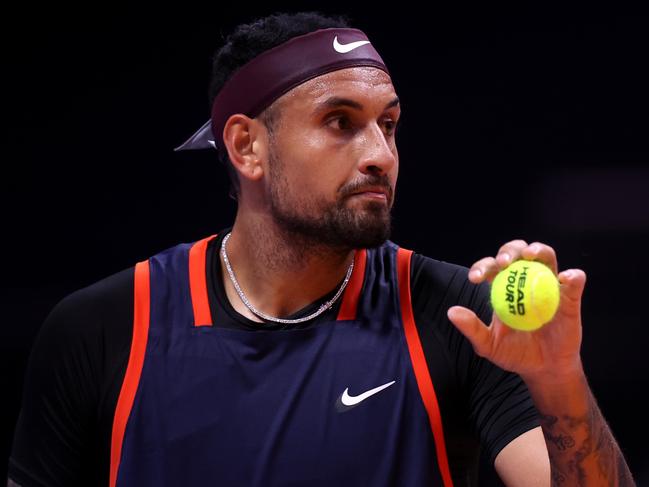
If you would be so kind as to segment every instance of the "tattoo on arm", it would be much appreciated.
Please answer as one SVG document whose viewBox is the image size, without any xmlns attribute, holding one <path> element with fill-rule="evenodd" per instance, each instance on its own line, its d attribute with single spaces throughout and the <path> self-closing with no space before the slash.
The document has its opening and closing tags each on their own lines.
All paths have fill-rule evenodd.
<svg viewBox="0 0 649 487">
<path fill-rule="evenodd" d="M 583 486 L 592 485 L 601 485 L 625 487 L 635 487 L 633 478 L 622 454 L 591 393 L 590 393 L 588 413 L 582 417 L 541 415 L 541 422 L 550 457 L 553 486 L 569 485 Z"/>
</svg>

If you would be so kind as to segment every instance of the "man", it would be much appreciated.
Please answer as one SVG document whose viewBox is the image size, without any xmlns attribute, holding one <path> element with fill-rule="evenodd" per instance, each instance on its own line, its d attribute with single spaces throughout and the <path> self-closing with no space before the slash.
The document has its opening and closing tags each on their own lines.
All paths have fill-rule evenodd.
<svg viewBox="0 0 649 487">
<path fill-rule="evenodd" d="M 181 148 L 215 147 L 229 170 L 239 209 L 233 227 L 194 243 L 178 245 L 64 299 L 49 316 L 33 349 L 10 465 L 10 485 L 255 485 L 475 485 L 479 443 L 507 485 L 604 485 L 633 485 L 629 470 L 588 389 L 579 356 L 581 334 L 580 303 L 586 275 L 577 269 L 560 272 L 561 305 L 552 323 L 534 333 L 514 332 L 491 315 L 487 284 L 498 270 L 517 259 L 539 260 L 558 272 L 555 251 L 546 245 L 513 240 L 467 269 L 411 253 L 388 241 L 398 170 L 396 130 L 402 110 L 387 68 L 363 32 L 349 28 L 343 20 L 305 13 L 275 15 L 238 28 L 215 57 L 211 120 Z"/>
</svg>

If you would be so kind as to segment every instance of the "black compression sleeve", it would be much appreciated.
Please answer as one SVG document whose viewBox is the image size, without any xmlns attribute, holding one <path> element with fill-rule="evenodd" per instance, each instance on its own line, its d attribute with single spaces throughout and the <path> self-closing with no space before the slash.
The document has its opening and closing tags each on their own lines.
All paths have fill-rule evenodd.
<svg viewBox="0 0 649 487">
<path fill-rule="evenodd" d="M 477 463 L 478 441 L 492 462 L 503 447 L 516 437 L 539 424 L 536 410 L 525 385 L 518 375 L 505 371 L 475 354 L 470 343 L 447 318 L 447 310 L 454 305 L 460 305 L 474 310 L 487 325 L 491 319 L 488 284 L 475 285 L 468 280 L 468 268 L 413 254 L 411 266 L 411 292 L 415 319 L 440 406 L 452 475 L 458 485 L 471 485 L 475 482 Z"/>
<path fill-rule="evenodd" d="M 9 461 L 9 477 L 23 487 L 43 487 L 89 485 L 108 485 L 108 477 L 112 415 L 123 377 L 130 347 L 132 328 L 133 298 L 133 267 L 69 295 L 56 305 L 43 324 L 32 349 L 25 378 L 21 412 L 16 427 L 12 452 Z"/>
</svg>

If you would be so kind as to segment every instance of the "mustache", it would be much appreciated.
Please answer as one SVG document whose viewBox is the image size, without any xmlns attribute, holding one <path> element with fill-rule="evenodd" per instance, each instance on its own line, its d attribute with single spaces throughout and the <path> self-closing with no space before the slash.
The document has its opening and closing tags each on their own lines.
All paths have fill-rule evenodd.
<svg viewBox="0 0 649 487">
<path fill-rule="evenodd" d="M 382 176 L 373 176 L 348 183 L 342 186 L 339 191 L 343 197 L 348 196 L 361 190 L 370 187 L 379 187 L 385 190 L 389 197 L 390 202 L 393 196 L 393 190 L 386 174 Z"/>
</svg>

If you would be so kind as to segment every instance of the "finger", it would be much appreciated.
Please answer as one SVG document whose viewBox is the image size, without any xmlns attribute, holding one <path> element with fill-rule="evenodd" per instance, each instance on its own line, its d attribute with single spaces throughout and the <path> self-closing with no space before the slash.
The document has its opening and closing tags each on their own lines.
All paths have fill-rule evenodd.
<svg viewBox="0 0 649 487">
<path fill-rule="evenodd" d="M 580 269 L 569 269 L 561 272 L 558 276 L 561 287 L 561 301 L 572 308 L 575 312 L 579 312 L 581 304 L 581 300 L 585 286 L 586 280 L 586 273 Z"/>
<path fill-rule="evenodd" d="M 490 276 L 495 275 L 498 271 L 498 266 L 494 257 L 486 257 L 473 264 L 469 271 L 469 280 L 474 283 L 477 284 L 483 281 Z"/>
<path fill-rule="evenodd" d="M 496 256 L 496 260 L 500 268 L 503 269 L 509 265 L 516 260 L 519 260 L 521 257 L 521 253 L 524 248 L 528 246 L 527 242 L 521 239 L 517 239 L 509 242 L 503 245 L 499 250 Z"/>
<path fill-rule="evenodd" d="M 520 251 L 522 259 L 537 261 L 543 263 L 549 267 L 554 273 L 556 275 L 558 271 L 558 266 L 556 253 L 553 248 L 540 242 L 534 242 Z"/>
<path fill-rule="evenodd" d="M 466 308 L 459 306 L 452 306 L 447 312 L 448 318 L 469 341 L 472 345 L 476 353 L 481 356 L 485 356 L 489 355 L 491 345 L 490 330 L 477 316 L 474 312 Z"/>
</svg>

